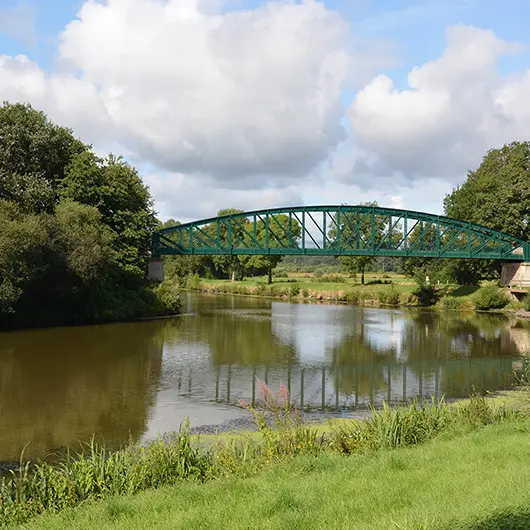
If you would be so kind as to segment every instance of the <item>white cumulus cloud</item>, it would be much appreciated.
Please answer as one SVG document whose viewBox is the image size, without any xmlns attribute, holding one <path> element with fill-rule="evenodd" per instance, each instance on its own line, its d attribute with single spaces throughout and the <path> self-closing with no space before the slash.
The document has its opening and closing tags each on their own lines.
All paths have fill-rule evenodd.
<svg viewBox="0 0 530 530">
<path fill-rule="evenodd" d="M 500 76 L 497 61 L 502 55 L 520 51 L 521 46 L 500 40 L 492 31 L 466 26 L 454 26 L 447 30 L 447 46 L 442 56 L 419 67 L 415 67 L 408 75 L 408 88 L 402 91 L 396 88 L 391 78 L 383 74 L 377 76 L 357 94 L 348 111 L 348 115 L 357 147 L 363 149 L 365 158 L 370 155 L 376 158 L 378 170 L 388 175 L 398 173 L 405 179 L 432 177 L 462 180 L 467 169 L 476 167 L 487 150 L 511 141 L 525 139 L 530 135 L 530 114 L 526 101 L 530 91 L 530 73 L 506 77 Z"/>
<path fill-rule="evenodd" d="M 120 138 L 143 156 L 170 171 L 210 173 L 218 178 L 240 180 L 239 186 L 255 186 L 252 176 L 266 176 L 270 179 L 304 175 L 346 136 L 340 121 L 343 113 L 341 98 L 343 89 L 367 81 L 374 67 L 367 64 L 372 53 L 356 54 L 349 25 L 338 13 L 328 10 L 322 3 L 310 0 L 301 3 L 274 1 L 252 10 L 231 11 L 223 14 L 204 14 L 197 0 L 109 0 L 105 5 L 90 0 L 84 4 L 76 20 L 67 26 L 61 37 L 60 56 L 63 65 L 82 73 L 82 78 L 96 86 Z"/>
</svg>

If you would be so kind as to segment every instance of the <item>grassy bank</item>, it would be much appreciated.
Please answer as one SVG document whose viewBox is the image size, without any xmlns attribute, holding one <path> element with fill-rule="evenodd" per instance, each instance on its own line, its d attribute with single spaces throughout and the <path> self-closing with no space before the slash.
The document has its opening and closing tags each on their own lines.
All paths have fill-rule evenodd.
<svg viewBox="0 0 530 530">
<path fill-rule="evenodd" d="M 84 453 L 73 458 L 66 457 L 53 466 L 45 463 L 28 464 L 10 480 L 4 480 L 1 486 L 0 524 L 23 523 L 43 514 L 64 513 L 37 519 L 34 528 L 84 528 L 88 526 L 140 528 L 154 527 L 146 522 L 161 516 L 160 505 L 167 505 L 158 526 L 162 528 L 171 520 L 196 528 L 200 520 L 222 522 L 221 527 L 234 528 L 230 512 L 241 513 L 241 527 L 307 527 L 306 506 L 314 505 L 320 495 L 328 494 L 331 507 L 348 506 L 340 527 L 360 513 L 368 521 L 375 520 L 379 510 L 386 510 L 387 496 L 396 497 L 398 489 L 411 498 L 403 505 L 397 504 L 396 511 L 409 506 L 408 516 L 414 512 L 409 505 L 415 492 L 420 503 L 419 492 L 432 471 L 438 472 L 439 462 L 431 469 L 428 462 L 419 466 L 395 464 L 396 481 L 410 466 L 410 479 L 418 483 L 394 485 L 395 490 L 378 493 L 382 505 L 367 511 L 374 500 L 362 489 L 374 478 L 374 485 L 368 487 L 368 492 L 388 484 L 388 478 L 380 477 L 379 463 L 390 457 L 388 451 L 415 446 L 435 440 L 442 444 L 454 439 L 468 437 L 493 425 L 507 425 L 506 430 L 483 436 L 498 436 L 501 432 L 512 433 L 514 446 L 505 448 L 504 454 L 521 453 L 517 433 L 530 431 L 530 420 L 514 407 L 516 403 L 530 404 L 529 393 L 525 391 L 512 401 L 512 409 L 497 401 L 475 397 L 466 402 L 450 406 L 443 402 L 380 410 L 366 420 L 339 421 L 319 429 L 299 422 L 298 413 L 290 407 L 286 389 L 282 387 L 279 398 L 263 385 L 263 408 L 252 411 L 259 428 L 259 435 L 238 434 L 200 441 L 186 430 L 168 440 L 160 440 L 143 447 L 134 444 L 121 451 L 110 453 L 93 445 Z M 278 508 L 260 509 L 260 495 L 248 497 L 251 488 L 265 488 L 281 479 L 287 484 L 298 484 L 300 479 L 295 470 L 306 465 L 314 466 L 325 475 L 320 486 L 314 491 L 316 477 L 304 479 L 295 497 L 281 489 L 275 497 Z M 463 464 L 460 454 L 451 456 L 451 448 L 446 453 L 446 482 L 454 473 L 454 466 Z M 333 510 L 322 513 L 313 510 L 317 528 L 326 526 Z M 482 450 L 479 443 L 470 454 L 470 463 L 480 462 Z M 357 491 L 359 506 L 344 504 L 353 491 Z M 520 457 L 506 458 L 505 468 L 518 467 Z M 367 466 L 366 476 L 353 480 L 358 466 Z M 226 493 L 216 504 L 218 512 L 210 506 L 216 492 Z M 468 477 L 470 488 L 489 482 Z M 471 503 L 467 508 L 470 515 L 480 515 Z M 80 506 L 94 501 L 106 501 L 78 510 Z M 136 495 L 163 488 L 144 497 Z M 144 502 L 153 503 L 149 513 Z M 346 490 L 341 489 L 345 479 L 348 483 Z M 410 463 L 420 457 L 410 455 Z M 197 499 L 197 506 L 189 499 Z"/>
<path fill-rule="evenodd" d="M 64 512 L 58 516 L 46 516 L 27 527 L 35 530 L 84 529 L 90 528 L 107 529 L 184 528 L 247 529 L 251 528 L 270 529 L 404 529 L 475 530 L 526 529 L 530 527 L 530 488 L 528 478 L 530 471 L 530 452 L 528 444 L 530 420 L 488 426 L 469 433 L 437 439 L 423 446 L 344 458 L 336 454 L 304 455 L 250 478 L 234 476 L 213 481 L 207 484 L 186 483 L 132 496 L 114 498 L 92 505 Z"/>
<path fill-rule="evenodd" d="M 433 288 L 420 289 L 414 281 L 399 274 L 391 273 L 382 275 L 368 274 L 365 285 L 358 284 L 356 279 L 341 275 L 317 277 L 313 275 L 297 273 L 284 278 L 276 278 L 272 285 L 268 285 L 265 277 L 251 278 L 235 282 L 228 280 L 202 279 L 196 278 L 187 284 L 187 288 L 209 293 L 244 295 L 303 301 L 325 301 L 349 303 L 359 305 L 406 306 L 410 307 L 427 306 L 450 310 L 496 309 L 517 310 L 523 307 L 522 303 L 510 299 L 507 291 L 501 290 L 490 284 L 479 286 L 440 285 Z"/>
</svg>

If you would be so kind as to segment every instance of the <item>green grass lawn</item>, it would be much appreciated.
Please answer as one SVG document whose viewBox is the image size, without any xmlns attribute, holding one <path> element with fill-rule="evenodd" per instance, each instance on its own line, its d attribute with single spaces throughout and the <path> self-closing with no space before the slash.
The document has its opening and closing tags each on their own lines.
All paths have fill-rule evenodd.
<svg viewBox="0 0 530 530">
<path fill-rule="evenodd" d="M 356 291 L 362 300 L 380 300 L 380 293 L 392 290 L 400 294 L 402 304 L 408 304 L 414 290 L 418 287 L 414 280 L 396 273 L 367 273 L 365 277 L 366 285 L 361 285 L 358 278 L 351 278 L 347 275 L 332 275 L 342 277 L 345 282 L 333 282 L 325 281 L 326 277 L 319 278 L 309 273 L 289 273 L 288 278 L 279 277 L 273 279 L 273 285 L 277 289 L 284 290 L 294 286 L 298 287 L 300 291 L 307 290 L 315 294 L 321 293 L 325 295 L 331 293 Z M 437 307 L 443 307 L 443 296 L 449 296 L 457 300 L 460 309 L 474 309 L 473 296 L 480 287 L 476 286 L 460 286 L 456 284 L 439 284 L 440 298 Z M 252 277 L 234 283 L 229 280 L 201 279 L 201 284 L 206 287 L 210 286 L 219 289 L 226 285 L 226 291 L 240 287 L 247 287 L 251 290 L 257 286 L 265 286 L 267 282 L 267 277 Z M 368 284 L 375 280 L 391 281 L 393 285 L 385 284 Z M 331 295 L 332 300 L 335 295 Z"/>
<path fill-rule="evenodd" d="M 446 433 L 424 445 L 382 452 L 368 456 L 302 456 L 250 478 L 225 478 L 201 484 L 187 482 L 174 486 L 142 493 L 135 496 L 114 498 L 66 511 L 58 515 L 47 515 L 24 526 L 33 530 L 94 529 L 277 529 L 425 529 L 454 530 L 507 529 L 530 528 L 530 420 L 524 419 L 489 426 L 466 434 Z"/>
<path fill-rule="evenodd" d="M 296 273 L 291 273 L 288 278 L 273 278 L 273 284 L 275 285 L 287 287 L 291 285 L 297 285 L 302 289 L 307 289 L 315 291 L 339 291 L 348 290 L 354 287 L 368 291 L 379 292 L 377 291 L 389 289 L 391 285 L 361 285 L 359 278 L 350 278 L 344 275 L 333 275 L 336 276 L 341 276 L 346 280 L 343 282 L 326 282 L 310 274 Z M 364 281 L 381 280 L 392 281 L 396 290 L 403 293 L 411 292 L 416 286 L 414 281 L 401 275 L 388 273 L 384 279 L 381 274 L 367 273 Z M 201 279 L 201 283 L 207 285 L 220 285 L 225 284 L 251 287 L 259 285 L 263 285 L 267 283 L 267 278 L 264 276 L 247 278 L 241 281 L 233 282 L 229 280 L 205 279 Z M 294 278 L 298 281 L 294 284 L 291 282 Z"/>
</svg>

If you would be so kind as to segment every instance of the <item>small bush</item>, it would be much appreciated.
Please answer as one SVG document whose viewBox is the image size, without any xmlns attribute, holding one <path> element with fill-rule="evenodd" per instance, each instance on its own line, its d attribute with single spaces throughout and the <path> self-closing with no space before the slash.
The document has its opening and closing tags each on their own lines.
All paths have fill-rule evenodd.
<svg viewBox="0 0 530 530">
<path fill-rule="evenodd" d="M 372 279 L 374 280 L 372 280 L 365 282 L 365 285 L 390 285 L 394 283 L 390 280 Z"/>
<path fill-rule="evenodd" d="M 360 302 L 361 298 L 359 291 L 355 289 L 351 289 L 350 291 L 346 292 L 344 297 L 346 301 L 352 304 L 357 304 Z"/>
<path fill-rule="evenodd" d="M 317 269 L 313 274 L 313 277 L 316 278 L 321 278 L 323 275 L 322 271 Z"/>
<path fill-rule="evenodd" d="M 508 304 L 509 300 L 505 292 L 498 287 L 493 285 L 487 286 L 480 289 L 473 295 L 472 299 L 476 309 L 482 310 L 497 309 L 502 309 Z"/>
<path fill-rule="evenodd" d="M 309 296 L 309 292 L 308 289 L 304 288 L 303 290 L 302 288 L 302 295 L 305 299 L 306 298 Z"/>
<path fill-rule="evenodd" d="M 195 274 L 188 277 L 186 281 L 186 289 L 193 290 L 199 290 L 201 287 L 200 276 L 197 274 Z"/>
<path fill-rule="evenodd" d="M 400 301 L 400 296 L 393 286 L 390 290 L 379 291 L 378 298 L 380 303 L 386 305 L 395 306 L 399 305 Z"/>
<path fill-rule="evenodd" d="M 173 279 L 163 282 L 155 288 L 155 293 L 160 305 L 159 312 L 162 314 L 176 314 L 180 312 L 181 303 L 180 300 L 180 291 L 178 278 L 174 277 Z"/>
<path fill-rule="evenodd" d="M 291 297 L 295 297 L 299 295 L 300 291 L 300 287 L 298 285 L 294 285 L 290 287 L 290 293 L 289 293 Z"/>
<path fill-rule="evenodd" d="M 426 284 L 422 284 L 417 287 L 413 292 L 419 304 L 424 307 L 429 307 L 435 305 L 438 300 L 439 294 L 437 290 L 434 286 Z"/>
<path fill-rule="evenodd" d="M 443 308 L 446 310 L 456 310 L 461 309 L 463 304 L 462 300 L 456 297 L 451 296 L 447 296 L 442 299 Z"/>
<path fill-rule="evenodd" d="M 530 311 L 530 294 L 528 294 L 523 298 L 522 303 L 523 307 L 525 311 Z"/>
</svg>

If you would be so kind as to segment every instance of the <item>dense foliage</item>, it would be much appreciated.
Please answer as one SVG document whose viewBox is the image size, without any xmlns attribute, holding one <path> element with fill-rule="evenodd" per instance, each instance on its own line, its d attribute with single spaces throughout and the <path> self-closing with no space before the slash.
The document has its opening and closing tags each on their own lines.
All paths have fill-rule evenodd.
<svg viewBox="0 0 530 530">
<path fill-rule="evenodd" d="M 501 148 L 489 150 L 477 170 L 469 171 L 464 183 L 453 190 L 444 200 L 444 214 L 450 217 L 482 225 L 525 239 L 530 239 L 530 141 L 508 143 Z M 464 285 L 477 285 L 482 279 L 499 279 L 502 263 L 498 260 L 407 258 L 403 263 L 403 272 L 421 282 L 429 275 L 431 281 L 449 281 Z M 434 238 L 434 234 L 427 233 L 421 237 Z"/>
<path fill-rule="evenodd" d="M 490 285 L 480 288 L 473 296 L 473 301 L 476 309 L 483 310 L 502 309 L 510 302 L 505 292 L 495 285 Z"/>
<path fill-rule="evenodd" d="M 162 312 L 172 312 L 178 309 L 178 298 L 168 293 L 173 286 L 150 287 L 145 279 L 150 240 L 156 221 L 149 193 L 135 169 L 120 159 L 112 156 L 105 160 L 96 157 L 88 146 L 75 139 L 69 129 L 52 124 L 44 114 L 27 105 L 5 103 L 0 108 L 0 250 L 0 327 L 66 324 L 122 319 Z"/>
</svg>

